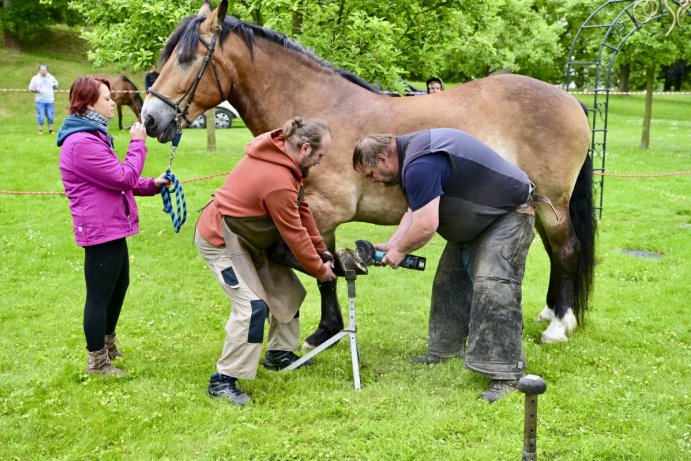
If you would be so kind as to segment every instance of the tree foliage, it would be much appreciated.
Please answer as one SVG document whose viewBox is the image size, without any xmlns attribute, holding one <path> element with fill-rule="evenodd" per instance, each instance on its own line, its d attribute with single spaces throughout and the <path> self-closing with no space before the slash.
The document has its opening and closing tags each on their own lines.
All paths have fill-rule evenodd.
<svg viewBox="0 0 691 461">
<path fill-rule="evenodd" d="M 69 0 L 13 0 L 4 2 L 0 11 L 0 29 L 22 41 L 34 38 L 44 32 L 48 26 L 57 23 L 64 23 L 70 25 L 75 25 L 81 23 L 83 18 L 79 15 L 68 10 Z"/>
<path fill-rule="evenodd" d="M 422 80 L 433 74 L 454 81 L 464 81 L 506 69 L 556 83 L 562 81 L 571 44 L 582 23 L 603 1 L 599 0 L 479 0 L 471 2 L 459 0 L 390 0 L 384 3 L 367 0 L 237 0 L 231 3 L 230 13 L 240 19 L 274 29 L 295 39 L 321 57 L 368 80 L 390 88 L 400 87 L 400 79 Z M 89 28 L 83 33 L 94 49 L 88 56 L 97 65 L 108 61 L 138 71 L 149 67 L 155 62 L 166 39 L 182 18 L 198 11 L 202 0 L 111 0 L 104 2 L 93 0 L 70 0 L 70 8 L 86 18 Z M 575 51 L 585 54 L 597 49 L 599 42 L 592 40 L 579 45 L 586 49 Z"/>
</svg>

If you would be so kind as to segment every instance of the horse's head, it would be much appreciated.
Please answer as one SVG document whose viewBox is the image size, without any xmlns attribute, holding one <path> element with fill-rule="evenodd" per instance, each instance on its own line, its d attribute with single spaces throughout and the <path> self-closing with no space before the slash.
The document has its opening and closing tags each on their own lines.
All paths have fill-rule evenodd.
<svg viewBox="0 0 691 461">
<path fill-rule="evenodd" d="M 161 71 L 153 86 L 149 88 L 142 110 L 142 120 L 149 136 L 157 137 L 160 142 L 167 142 L 173 139 L 176 132 L 210 108 L 214 107 L 229 96 L 229 83 L 225 83 L 226 91 L 221 80 L 221 69 L 215 61 L 224 59 L 220 51 L 221 33 L 228 6 L 227 0 L 223 0 L 216 10 L 212 10 L 211 4 L 206 0 L 196 16 L 192 16 L 185 19 L 169 39 L 161 55 Z"/>
</svg>

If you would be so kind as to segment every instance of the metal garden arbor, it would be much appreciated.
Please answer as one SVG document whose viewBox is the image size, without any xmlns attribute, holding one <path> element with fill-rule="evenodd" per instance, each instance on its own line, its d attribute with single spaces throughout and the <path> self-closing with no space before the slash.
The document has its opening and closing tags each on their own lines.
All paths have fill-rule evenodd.
<svg viewBox="0 0 691 461">
<path fill-rule="evenodd" d="M 605 167 L 609 97 L 612 85 L 612 70 L 615 58 L 629 36 L 648 23 L 667 17 L 671 17 L 670 33 L 679 24 L 685 16 L 691 16 L 691 0 L 610 0 L 599 6 L 581 26 L 572 43 L 566 70 L 566 88 L 569 89 L 574 79 L 578 79 L 581 89 L 593 92 L 593 102 L 590 106 L 591 140 L 589 152 L 593 159 L 593 171 L 604 173 Z M 600 175 L 594 178 L 594 189 L 599 198 L 598 210 L 601 218 L 603 205 L 604 176 Z M 599 46 L 593 45 L 599 42 Z"/>
</svg>

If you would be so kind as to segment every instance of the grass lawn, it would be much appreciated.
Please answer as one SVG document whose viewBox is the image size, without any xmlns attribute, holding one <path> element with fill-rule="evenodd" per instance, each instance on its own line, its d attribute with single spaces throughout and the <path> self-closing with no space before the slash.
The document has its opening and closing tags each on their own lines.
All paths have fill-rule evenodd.
<svg viewBox="0 0 691 461">
<path fill-rule="evenodd" d="M 84 287 L 82 270 L 83 250 L 74 244 L 67 200 L 60 195 L 0 195 L 0 459 L 71 459 L 448 460 L 519 460 L 523 441 L 523 397 L 516 393 L 491 406 L 476 399 L 488 383 L 455 360 L 428 368 L 411 364 L 410 355 L 425 352 L 431 283 L 444 242 L 438 238 L 416 253 L 429 258 L 426 272 L 373 268 L 369 276 L 359 278 L 357 298 L 362 392 L 353 392 L 349 348 L 346 340 L 317 357 L 317 366 L 284 374 L 259 369 L 257 379 L 240 383 L 254 401 L 245 409 L 207 398 L 206 386 L 220 352 L 230 305 L 191 243 L 198 211 L 224 177 L 184 184 L 190 216 L 180 233 L 176 235 L 158 197 L 139 198 L 141 233 L 130 239 L 131 282 L 118 329 L 125 358 L 118 363 L 130 374 L 118 381 L 82 375 L 86 362 L 82 324 Z M 599 224 L 595 289 L 588 321 L 567 343 L 543 346 L 539 342 L 543 326 L 533 322 L 544 303 L 549 265 L 538 237 L 531 248 L 524 285 L 524 346 L 531 373 L 541 375 L 548 383 L 547 393 L 539 398 L 538 457 L 544 460 L 691 460 L 690 336 L 691 262 L 691 181 L 689 175 L 652 178 L 605 178 L 604 215 Z M 688 170 L 691 163 L 691 96 L 654 96 L 651 150 L 639 151 L 643 96 L 611 98 L 606 170 L 615 173 L 655 173 Z M 31 93 L 0 93 L 0 191 L 62 191 L 54 136 L 36 134 Z M 186 129 L 173 169 L 182 180 L 231 170 L 251 136 L 243 126 L 216 132 L 219 151 L 205 153 L 206 132 Z M 38 50 L 18 54 L 0 50 L 1 88 L 25 88 L 39 63 L 46 62 L 65 90 L 77 74 L 103 72 L 69 53 L 61 56 Z M 352 222 L 338 232 L 338 247 L 351 246 L 358 237 L 382 242 L 394 229 Z M 309 295 L 301 311 L 304 339 L 319 322 L 319 295 L 311 279 L 303 277 Z M 145 175 L 155 176 L 166 168 L 170 148 L 150 140 Z M 128 133 L 114 131 L 117 153 L 125 154 Z M 662 255 L 658 259 L 632 257 L 622 250 L 642 250 Z M 56 106 L 59 127 L 68 97 L 60 92 Z M 344 282 L 338 288 L 344 308 L 348 308 Z"/>
</svg>

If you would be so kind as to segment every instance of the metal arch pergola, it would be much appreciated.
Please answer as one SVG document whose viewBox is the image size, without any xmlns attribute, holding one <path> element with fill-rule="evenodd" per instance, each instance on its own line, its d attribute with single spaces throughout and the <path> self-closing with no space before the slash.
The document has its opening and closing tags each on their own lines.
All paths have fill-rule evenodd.
<svg viewBox="0 0 691 461">
<path fill-rule="evenodd" d="M 572 81 L 577 78 L 583 81 L 582 89 L 593 91 L 593 102 L 589 109 L 589 116 L 591 124 L 591 141 L 589 151 L 593 161 L 593 171 L 605 172 L 606 144 L 607 137 L 609 97 L 612 83 L 611 75 L 615 58 L 629 36 L 648 23 L 669 16 L 673 17 L 671 29 L 679 24 L 680 17 L 691 16 L 691 0 L 612 0 L 606 2 L 596 9 L 581 26 L 572 43 L 566 70 L 566 84 L 567 92 L 571 87 Z M 599 198 L 599 204 L 596 208 L 601 219 L 603 209 L 604 175 L 599 175 L 594 180 L 594 189 Z M 598 39 L 600 43 L 596 50 L 588 44 L 598 43 Z M 600 113 L 601 125 L 598 118 Z"/>
</svg>

